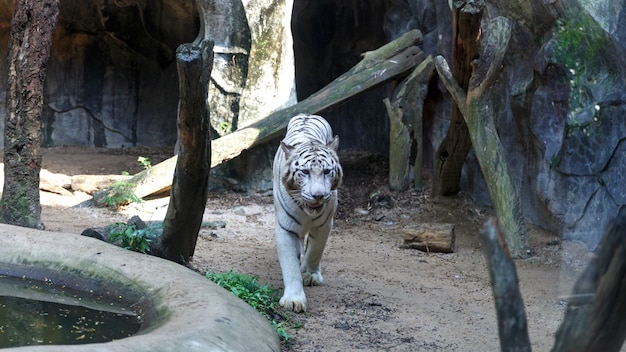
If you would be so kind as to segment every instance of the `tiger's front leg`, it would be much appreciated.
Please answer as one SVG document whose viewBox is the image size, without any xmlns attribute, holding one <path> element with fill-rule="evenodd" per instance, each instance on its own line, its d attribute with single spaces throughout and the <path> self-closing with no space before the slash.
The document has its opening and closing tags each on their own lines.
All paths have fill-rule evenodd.
<svg viewBox="0 0 626 352">
<path fill-rule="evenodd" d="M 285 309 L 297 312 L 302 312 L 307 310 L 307 302 L 303 287 L 303 279 L 300 270 L 300 263 L 299 258 L 302 251 L 302 240 L 298 237 L 277 226 L 276 229 L 276 241 L 279 261 L 282 273 L 284 286 L 284 293 L 279 302 Z"/>
<path fill-rule="evenodd" d="M 316 231 L 312 231 L 309 235 L 306 249 L 300 268 L 302 275 L 303 284 L 309 286 L 314 286 L 321 285 L 323 282 L 320 265 L 322 255 L 328 239 L 330 231 L 330 226 L 326 226 Z"/>
</svg>

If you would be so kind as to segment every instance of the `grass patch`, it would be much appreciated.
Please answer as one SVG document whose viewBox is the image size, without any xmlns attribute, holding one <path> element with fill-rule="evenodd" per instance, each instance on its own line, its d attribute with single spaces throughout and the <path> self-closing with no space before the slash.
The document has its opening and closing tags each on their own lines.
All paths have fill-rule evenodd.
<svg viewBox="0 0 626 352">
<path fill-rule="evenodd" d="M 236 296 L 250 305 L 268 319 L 283 342 L 288 342 L 293 338 L 287 331 L 288 328 L 297 329 L 302 327 L 302 323 L 292 321 L 293 315 L 284 311 L 280 307 L 279 302 L 280 296 L 278 291 L 268 285 L 263 285 L 259 284 L 256 278 L 245 274 L 230 271 L 226 273 L 215 273 L 210 271 L 206 273 L 206 277 L 220 286 L 228 290 Z"/>
</svg>

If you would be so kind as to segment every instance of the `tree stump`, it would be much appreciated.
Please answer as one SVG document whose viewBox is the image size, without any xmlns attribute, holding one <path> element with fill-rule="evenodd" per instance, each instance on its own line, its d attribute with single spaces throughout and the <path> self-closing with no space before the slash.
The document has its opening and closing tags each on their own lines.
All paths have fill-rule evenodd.
<svg viewBox="0 0 626 352">
<path fill-rule="evenodd" d="M 399 191 L 408 189 L 411 176 L 414 180 L 414 186 L 416 190 L 421 190 L 422 186 L 423 148 L 423 106 L 428 90 L 428 83 L 434 71 L 434 65 L 432 57 L 428 56 L 408 77 L 401 81 L 391 102 L 388 98 L 384 100 L 390 122 L 390 140 L 389 161 L 390 165 L 389 178 L 390 190 Z M 414 174 L 410 176 L 410 156 L 414 144 L 415 148 Z"/>
<path fill-rule="evenodd" d="M 200 229 L 208 195 L 208 186 L 211 152 L 209 113 L 206 101 L 208 92 L 208 83 L 212 66 L 212 54 L 213 42 L 206 40 L 197 45 L 191 44 L 181 44 L 177 50 L 176 55 L 179 78 L 180 98 L 177 123 L 179 153 L 173 178 L 169 204 L 163 224 L 163 232 L 154 251 L 156 255 L 183 264 L 188 262 L 194 253 L 198 235 Z"/>
</svg>

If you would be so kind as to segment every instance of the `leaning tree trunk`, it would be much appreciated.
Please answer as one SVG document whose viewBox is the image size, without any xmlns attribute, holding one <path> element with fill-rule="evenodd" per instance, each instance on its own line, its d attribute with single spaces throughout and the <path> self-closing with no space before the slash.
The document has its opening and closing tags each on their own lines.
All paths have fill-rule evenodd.
<svg viewBox="0 0 626 352">
<path fill-rule="evenodd" d="M 3 222 L 28 227 L 42 227 L 39 188 L 39 176 L 42 158 L 40 152 L 41 128 L 41 118 L 43 103 L 43 89 L 54 30 L 59 12 L 59 0 L 44 0 L 32 1 L 18 0 L 15 4 L 15 9 L 10 31 L 8 62 L 8 88 L 6 96 L 6 106 L 4 146 L 4 185 L 1 204 Z"/>
<path fill-rule="evenodd" d="M 463 116 L 457 104 L 453 104 L 449 128 L 446 135 L 436 151 L 435 160 L 435 166 L 432 186 L 434 195 L 454 195 L 460 190 L 460 181 L 462 168 L 472 144 L 469 132 Z M 452 8 L 452 41 L 453 55 L 452 74 L 462 89 L 467 90 L 472 72 L 472 62 L 478 53 L 478 42 L 480 35 L 480 27 L 484 5 L 484 1 L 454 1 Z"/>
<path fill-rule="evenodd" d="M 440 77 L 455 100 L 467 124 L 474 149 L 484 177 L 500 223 L 508 245 L 513 255 L 523 257 L 527 255 L 526 250 L 528 246 L 528 236 L 523 217 L 519 192 L 513 180 L 505 155 L 505 151 L 497 132 L 493 107 L 493 95 L 497 93 L 490 89 L 498 71 L 499 72 L 511 33 L 510 21 L 502 17 L 496 17 L 488 26 L 482 34 L 480 45 L 479 59 L 475 60 L 474 68 L 467 93 L 458 84 L 454 79 L 445 59 L 440 56 L 435 58 L 436 67 Z"/>
<path fill-rule="evenodd" d="M 208 195 L 208 186 L 211 158 L 211 149 L 209 111 L 207 103 L 208 88 L 213 64 L 213 51 L 214 43 L 206 37 L 204 28 L 207 24 L 203 21 L 201 30 L 194 43 L 180 45 L 176 53 L 179 82 L 179 101 L 177 125 L 178 129 L 178 156 L 173 178 L 169 204 L 163 224 L 163 232 L 158 241 L 155 252 L 159 256 L 182 264 L 187 263 L 193 255 L 202 221 Z M 198 0 L 197 2 L 201 16 L 208 14 L 209 8 L 209 1 Z"/>
</svg>

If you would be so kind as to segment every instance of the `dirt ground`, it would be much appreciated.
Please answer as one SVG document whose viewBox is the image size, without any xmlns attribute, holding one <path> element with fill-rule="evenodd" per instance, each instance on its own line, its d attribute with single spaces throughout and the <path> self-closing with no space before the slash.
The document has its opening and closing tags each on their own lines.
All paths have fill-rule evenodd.
<svg viewBox="0 0 626 352">
<path fill-rule="evenodd" d="M 478 236 L 479 230 L 490 214 L 490 210 L 476 206 L 464 195 L 441 200 L 432 199 L 430 191 L 393 193 L 386 188 L 386 166 L 383 157 L 353 152 L 342 152 L 341 159 L 345 174 L 344 184 L 340 192 L 340 206 L 322 263 L 325 282 L 323 286 L 305 288 L 310 310 L 295 317 L 304 326 L 290 333 L 296 338 L 282 347 L 284 351 L 498 351 L 499 345 L 494 307 L 488 275 Z M 237 271 L 256 276 L 260 281 L 282 290 L 282 280 L 273 240 L 273 210 L 271 194 L 211 194 L 204 215 L 206 221 L 224 221 L 223 228 L 202 228 L 192 265 L 199 271 Z M 564 299 L 591 255 L 582 244 L 560 240 L 557 235 L 531 227 L 532 257 L 516 261 L 522 295 L 525 303 L 531 342 L 535 351 L 549 351 L 565 309 Z M 61 185 L 68 185 L 70 176 L 78 174 L 119 174 L 126 170 L 132 174 L 142 169 L 136 162 L 138 156 L 149 157 L 153 164 L 170 156 L 167 150 L 142 148 L 115 150 L 54 148 L 43 150 L 43 176 Z M 168 203 L 168 198 L 156 199 L 115 212 L 107 209 L 71 207 L 90 197 L 80 192 L 59 194 L 42 191 L 42 219 L 47 230 L 79 234 L 84 229 L 126 220 L 133 215 L 139 215 L 145 220 L 162 220 Z M 457 252 L 450 254 L 430 253 L 401 248 L 400 228 L 415 223 L 454 223 Z"/>
</svg>

